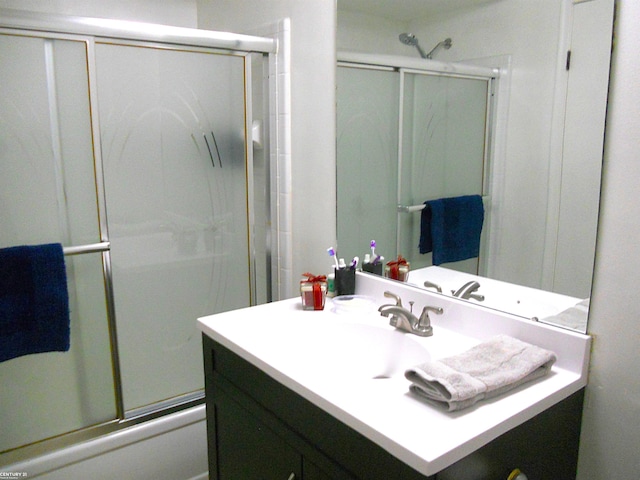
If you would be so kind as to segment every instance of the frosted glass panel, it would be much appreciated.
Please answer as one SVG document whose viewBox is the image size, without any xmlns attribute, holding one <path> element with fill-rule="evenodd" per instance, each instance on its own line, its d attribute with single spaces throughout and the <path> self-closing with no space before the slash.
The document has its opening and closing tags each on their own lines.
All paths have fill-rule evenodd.
<svg viewBox="0 0 640 480">
<path fill-rule="evenodd" d="M 101 254 L 67 256 L 65 260 L 67 270 L 71 317 L 70 348 L 69 352 L 54 352 L 23 356 L 0 363 L 0 384 L 4 386 L 0 391 L 0 423 L 2 427 L 0 438 L 0 451 L 18 447 L 30 443 L 111 420 L 116 418 L 115 396 L 111 362 L 108 326 L 105 310 L 104 284 Z"/>
<path fill-rule="evenodd" d="M 109 233 L 112 246 L 112 263 L 118 339 L 125 409 L 130 410 L 203 388 L 201 339 L 196 327 L 196 317 L 250 305 L 248 258 L 247 194 L 244 119 L 244 61 L 242 57 L 117 45 L 97 44 L 96 49 L 99 105 Z"/>
<path fill-rule="evenodd" d="M 430 199 L 461 195 L 482 194 L 483 186 L 488 81 L 417 74 L 343 67 L 338 67 L 337 204 L 337 226 L 339 255 L 346 258 L 367 253 L 369 240 L 377 239 L 378 251 L 389 259 L 400 253 L 410 260 L 413 268 L 431 265 L 431 254 L 422 255 L 418 253 L 420 213 L 397 213 L 396 205 L 419 205 Z M 477 273 L 478 259 L 455 263 L 452 268 Z M 402 158 L 399 162 L 398 130 L 402 131 Z M 401 100 L 400 81 L 404 82 Z M 399 119 L 401 102 L 403 114 Z"/>
<path fill-rule="evenodd" d="M 402 205 L 419 205 L 428 200 L 462 195 L 483 194 L 483 184 L 487 99 L 487 80 L 480 80 L 416 74 L 405 74 L 404 92 L 402 165 L 399 198 Z M 431 254 L 419 255 L 417 246 L 420 236 L 420 213 L 399 214 L 400 241 L 399 250 L 412 262 L 412 269 L 431 265 Z M 453 266 L 455 269 L 477 273 L 478 259 L 470 259 Z"/>
<path fill-rule="evenodd" d="M 389 259 L 396 254 L 396 215 L 398 166 L 397 162 L 399 99 L 399 76 L 398 72 L 365 70 L 354 68 L 338 67 L 337 96 L 338 113 L 337 124 L 337 203 L 339 207 L 337 213 L 338 254 L 348 260 L 357 255 L 361 258 L 368 252 L 370 240 L 375 239 L 379 247 L 378 252 Z"/>
<path fill-rule="evenodd" d="M 82 42 L 0 35 L 0 49 L 3 66 L 0 70 L 0 139 L 2 166 L 0 178 L 0 226 L 0 247 L 28 243 L 45 243 L 58 242 L 68 245 L 99 242 L 86 62 L 86 45 Z"/>
<path fill-rule="evenodd" d="M 68 245 L 99 242 L 90 115 L 88 96 L 86 44 L 82 42 L 0 35 L 0 172 L 0 248 L 16 245 L 59 242 Z M 65 257 L 71 316 L 70 350 L 23 356 L 0 363 L 0 426 L 0 452 L 67 432 L 114 419 L 116 414 L 101 254 Z"/>
</svg>

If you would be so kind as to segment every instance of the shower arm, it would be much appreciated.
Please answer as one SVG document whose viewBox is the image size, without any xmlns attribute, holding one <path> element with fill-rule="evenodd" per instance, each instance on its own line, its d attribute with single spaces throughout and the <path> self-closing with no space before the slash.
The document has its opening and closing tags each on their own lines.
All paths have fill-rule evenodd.
<svg viewBox="0 0 640 480">
<path fill-rule="evenodd" d="M 419 46 L 417 46 L 421 52 L 420 52 L 423 58 L 432 59 L 436 51 L 440 48 L 448 49 L 451 48 L 452 42 L 451 38 L 448 38 L 440 42 L 425 56 L 421 50 Z"/>
<path fill-rule="evenodd" d="M 417 42 L 415 45 L 415 46 L 418 51 L 420 55 L 423 59 L 429 59 L 432 57 L 428 56 L 431 54 L 427 54 Z"/>
</svg>

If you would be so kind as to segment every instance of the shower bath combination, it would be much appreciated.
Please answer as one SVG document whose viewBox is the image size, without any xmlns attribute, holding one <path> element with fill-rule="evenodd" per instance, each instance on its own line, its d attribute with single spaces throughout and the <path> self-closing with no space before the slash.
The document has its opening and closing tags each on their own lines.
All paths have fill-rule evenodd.
<svg viewBox="0 0 640 480">
<path fill-rule="evenodd" d="M 403 33 L 399 35 L 399 39 L 403 44 L 416 47 L 421 57 L 425 59 L 432 59 L 436 51 L 441 47 L 447 49 L 451 48 L 452 44 L 451 38 L 447 38 L 436 45 L 429 53 L 425 53 L 425 52 L 419 44 L 417 37 L 413 34 L 409 33 Z"/>
</svg>

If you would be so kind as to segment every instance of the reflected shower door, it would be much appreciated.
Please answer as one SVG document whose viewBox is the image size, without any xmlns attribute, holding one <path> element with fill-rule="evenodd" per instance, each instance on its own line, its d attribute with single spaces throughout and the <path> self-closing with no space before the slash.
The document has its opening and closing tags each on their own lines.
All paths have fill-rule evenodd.
<svg viewBox="0 0 640 480">
<path fill-rule="evenodd" d="M 60 243 L 67 247 L 100 242 L 94 160 L 87 74 L 87 43 L 82 41 L 0 34 L 0 173 L 0 248 L 28 244 Z M 117 417 L 102 259 L 100 252 L 65 257 L 70 313 L 70 348 L 68 352 L 51 352 L 20 356 L 0 363 L 0 452 L 111 420 Z M 4 319 L 0 319 L 0 335 L 5 334 Z"/>
<path fill-rule="evenodd" d="M 402 126 L 402 142 L 398 201 L 402 205 L 419 205 L 428 200 L 465 195 L 484 194 L 486 136 L 487 132 L 487 105 L 489 81 L 485 79 L 475 79 L 413 73 L 404 73 Z M 398 249 L 411 263 L 413 269 L 432 265 L 431 253 L 420 255 L 418 249 L 420 234 L 420 212 L 398 213 Z M 445 265 L 449 268 L 470 273 L 478 274 L 478 258 Z"/>
<path fill-rule="evenodd" d="M 399 72 L 387 70 L 372 70 L 339 66 L 337 82 L 337 203 L 337 220 L 338 254 L 348 260 L 357 255 L 361 257 L 369 250 L 369 242 L 373 239 L 377 240 L 378 252 L 388 258 L 394 255 L 396 250 L 396 214 L 398 165 L 397 160 L 399 100 Z"/>
<path fill-rule="evenodd" d="M 250 305 L 244 86 L 244 57 L 191 51 L 107 44 L 96 44 L 99 110 L 109 234 L 112 246 L 112 272 L 124 405 L 127 412 L 203 389 L 203 372 L 200 334 L 196 328 L 197 317 Z"/>
<path fill-rule="evenodd" d="M 410 261 L 413 269 L 432 265 L 431 254 L 419 255 L 420 212 L 397 213 L 397 205 L 420 205 L 427 200 L 461 195 L 486 194 L 485 181 L 488 177 L 486 163 L 489 80 L 394 70 L 340 66 L 338 70 L 337 113 L 337 230 L 339 255 L 346 258 L 367 253 L 370 239 L 377 239 L 377 252 L 390 260 L 400 253 Z M 478 258 L 446 265 L 451 268 L 478 274 Z M 487 235 L 485 227 L 480 251 Z"/>
</svg>

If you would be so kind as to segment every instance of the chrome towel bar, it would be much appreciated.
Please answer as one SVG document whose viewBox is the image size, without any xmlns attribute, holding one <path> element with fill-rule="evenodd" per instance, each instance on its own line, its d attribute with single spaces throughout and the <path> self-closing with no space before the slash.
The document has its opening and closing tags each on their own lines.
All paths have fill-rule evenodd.
<svg viewBox="0 0 640 480">
<path fill-rule="evenodd" d="M 63 252 L 65 256 L 75 255 L 80 254 L 100 252 L 107 251 L 110 249 L 110 241 L 76 246 L 63 247 Z"/>
<path fill-rule="evenodd" d="M 411 213 L 420 211 L 424 209 L 426 205 L 425 203 L 415 205 L 397 205 L 397 213 Z M 485 207 L 487 206 L 490 196 L 486 195 L 482 197 L 483 203 Z"/>
</svg>

